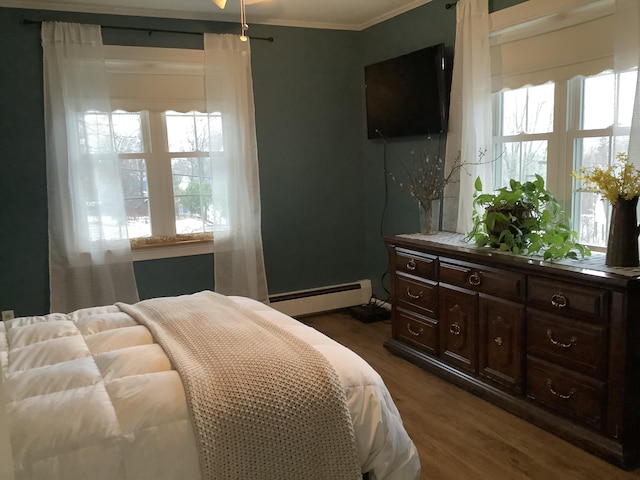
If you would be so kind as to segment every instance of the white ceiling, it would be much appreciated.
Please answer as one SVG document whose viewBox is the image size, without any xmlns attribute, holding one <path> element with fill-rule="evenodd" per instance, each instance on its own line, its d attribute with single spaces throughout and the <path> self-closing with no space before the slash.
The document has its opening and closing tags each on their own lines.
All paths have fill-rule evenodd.
<svg viewBox="0 0 640 480">
<path fill-rule="evenodd" d="M 432 0 L 247 0 L 246 12 L 248 23 L 345 30 L 361 30 L 430 2 Z M 221 10 L 210 0 L 0 0 L 0 6 L 19 8 L 102 13 L 141 16 L 226 21 L 238 22 L 240 13 L 240 0 L 228 0 L 225 9 Z"/>
</svg>

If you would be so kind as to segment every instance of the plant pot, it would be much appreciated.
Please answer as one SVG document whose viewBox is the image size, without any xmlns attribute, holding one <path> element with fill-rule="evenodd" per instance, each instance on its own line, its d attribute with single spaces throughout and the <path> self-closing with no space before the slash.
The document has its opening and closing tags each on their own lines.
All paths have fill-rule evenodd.
<svg viewBox="0 0 640 480">
<path fill-rule="evenodd" d="M 488 229 L 488 233 L 493 236 L 500 236 L 503 230 L 515 227 L 522 231 L 523 235 L 530 232 L 529 228 L 523 226 L 524 222 L 529 219 L 532 215 L 531 209 L 525 207 L 520 204 L 513 206 L 502 206 L 498 207 L 494 206 L 490 206 L 486 207 L 486 213 L 495 212 L 500 213 L 511 219 L 511 222 L 505 222 L 499 221 L 494 224 L 493 228 Z"/>
</svg>

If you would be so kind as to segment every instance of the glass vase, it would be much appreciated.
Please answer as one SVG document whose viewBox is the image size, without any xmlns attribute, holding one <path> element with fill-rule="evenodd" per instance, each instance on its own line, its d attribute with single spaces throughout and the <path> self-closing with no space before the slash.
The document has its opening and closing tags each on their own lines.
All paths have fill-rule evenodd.
<svg viewBox="0 0 640 480">
<path fill-rule="evenodd" d="M 638 196 L 626 201 L 620 197 L 612 207 L 612 213 L 607 246 L 606 261 L 606 265 L 612 267 L 639 267 L 638 237 L 640 233 L 640 225 L 637 224 L 637 212 Z"/>
<path fill-rule="evenodd" d="M 439 200 L 432 200 L 419 203 L 420 227 L 420 233 L 426 235 L 431 235 L 437 233 L 439 228 L 439 207 L 440 203 Z"/>
</svg>

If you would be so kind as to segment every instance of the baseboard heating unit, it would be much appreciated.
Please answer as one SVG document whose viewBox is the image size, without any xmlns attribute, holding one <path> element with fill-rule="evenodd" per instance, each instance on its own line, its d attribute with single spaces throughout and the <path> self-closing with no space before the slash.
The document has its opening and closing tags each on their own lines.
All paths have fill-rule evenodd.
<svg viewBox="0 0 640 480">
<path fill-rule="evenodd" d="M 355 282 L 279 294 L 269 296 L 270 306 L 279 311 L 293 317 L 306 315 L 345 308 L 369 303 L 372 293 L 371 281 L 367 279 Z"/>
</svg>

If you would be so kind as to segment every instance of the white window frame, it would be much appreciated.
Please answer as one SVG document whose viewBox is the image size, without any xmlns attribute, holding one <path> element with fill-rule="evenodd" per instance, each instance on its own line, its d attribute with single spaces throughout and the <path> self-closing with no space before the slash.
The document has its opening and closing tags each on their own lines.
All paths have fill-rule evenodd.
<svg viewBox="0 0 640 480">
<path fill-rule="evenodd" d="M 496 187 L 501 186 L 502 168 L 502 163 L 500 159 L 502 152 L 499 146 L 505 143 L 520 143 L 538 141 L 547 141 L 547 178 L 552 161 L 562 157 L 558 155 L 558 144 L 560 144 L 557 126 L 559 115 L 557 107 L 558 103 L 558 86 L 555 84 L 554 93 L 554 123 L 552 131 L 543 133 L 532 133 L 520 132 L 516 134 L 508 135 L 503 135 L 501 122 L 503 109 L 502 100 L 502 92 L 495 93 L 493 96 L 493 124 L 494 130 L 493 141 L 495 162 L 493 166 L 494 184 Z"/>
<path fill-rule="evenodd" d="M 168 151 L 167 133 L 164 112 L 169 110 L 206 112 L 204 97 L 204 52 L 200 50 L 171 49 L 150 47 L 109 46 L 105 46 L 105 52 L 108 78 L 112 86 L 112 109 L 134 112 L 144 112 L 147 122 L 143 121 L 143 141 L 145 145 L 145 152 L 141 154 L 121 154 L 120 158 L 145 158 L 149 191 L 149 207 L 153 214 L 152 235 L 175 236 L 175 212 L 171 165 L 171 158 L 175 156 L 183 158 L 200 155 L 182 152 L 174 154 Z M 213 241 L 196 242 L 185 242 L 132 248 L 133 261 L 138 261 L 213 253 Z M 153 89 L 136 88 L 135 81 L 145 77 L 152 81 Z M 165 80 L 172 88 L 163 88 Z M 127 84 L 126 78 L 135 79 Z M 148 94 L 152 90 L 157 93 Z"/>
</svg>

